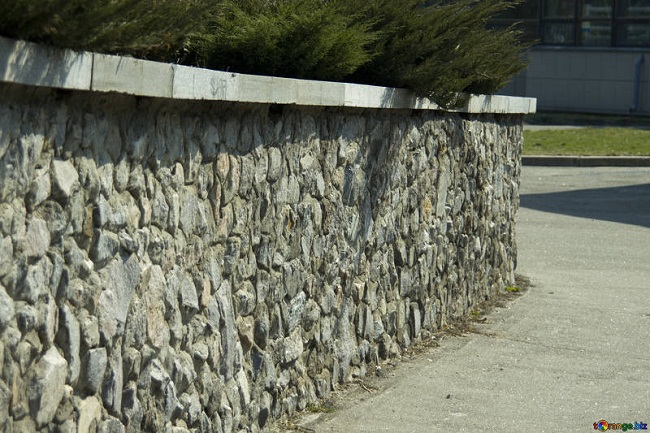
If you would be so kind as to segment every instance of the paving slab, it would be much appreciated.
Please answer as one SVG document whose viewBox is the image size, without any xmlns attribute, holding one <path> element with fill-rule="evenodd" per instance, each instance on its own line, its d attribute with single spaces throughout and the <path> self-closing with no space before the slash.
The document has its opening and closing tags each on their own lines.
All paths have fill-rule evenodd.
<svg viewBox="0 0 650 433">
<path fill-rule="evenodd" d="M 522 297 L 489 315 L 477 333 L 445 339 L 439 347 L 431 348 L 392 369 L 388 375 L 369 386 L 352 388 L 335 396 L 333 413 L 312 414 L 297 423 L 303 431 L 324 432 L 422 432 L 451 431 L 472 432 L 495 431 L 579 432 L 594 431 L 594 424 L 601 420 L 639 427 L 650 422 L 650 227 L 650 168 L 600 167 L 596 168 L 524 167 L 521 188 L 521 208 L 518 214 L 518 272 L 530 278 L 533 285 Z"/>
</svg>

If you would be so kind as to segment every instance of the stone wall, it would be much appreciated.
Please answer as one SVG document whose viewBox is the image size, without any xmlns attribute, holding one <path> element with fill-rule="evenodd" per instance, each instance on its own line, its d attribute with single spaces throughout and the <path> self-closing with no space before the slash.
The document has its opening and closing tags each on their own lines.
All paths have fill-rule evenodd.
<svg viewBox="0 0 650 433">
<path fill-rule="evenodd" d="M 328 395 L 338 384 L 373 370 L 377 365 L 512 282 L 515 259 L 514 219 L 518 204 L 522 115 L 459 114 L 422 110 L 385 110 L 180 101 L 0 84 L 0 120 L 0 432 L 98 432 L 173 431 L 223 432 L 264 430 L 274 420 Z"/>
</svg>

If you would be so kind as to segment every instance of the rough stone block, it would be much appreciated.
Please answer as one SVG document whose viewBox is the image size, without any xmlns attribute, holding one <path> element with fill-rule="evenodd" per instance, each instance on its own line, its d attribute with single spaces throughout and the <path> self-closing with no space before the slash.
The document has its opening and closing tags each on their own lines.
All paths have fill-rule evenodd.
<svg viewBox="0 0 650 433">
<path fill-rule="evenodd" d="M 45 354 L 36 364 L 29 373 L 30 379 L 27 392 L 29 400 L 31 415 L 39 428 L 48 424 L 54 417 L 57 408 L 63 396 L 66 381 L 67 367 L 67 362 L 53 346 Z"/>
<path fill-rule="evenodd" d="M 96 431 L 102 417 L 102 407 L 99 401 L 96 397 L 92 396 L 81 401 L 79 408 L 79 417 L 77 423 L 78 429 L 78 433 L 90 433 Z"/>
<path fill-rule="evenodd" d="M 51 183 L 54 196 L 63 200 L 68 200 L 73 194 L 79 190 L 80 186 L 78 173 L 70 160 L 61 160 L 56 159 L 52 160 L 51 173 Z"/>
<path fill-rule="evenodd" d="M 83 366 L 83 379 L 82 383 L 87 391 L 93 394 L 98 392 L 104 378 L 108 360 L 106 349 L 102 347 L 89 350 L 84 357 Z"/>
</svg>

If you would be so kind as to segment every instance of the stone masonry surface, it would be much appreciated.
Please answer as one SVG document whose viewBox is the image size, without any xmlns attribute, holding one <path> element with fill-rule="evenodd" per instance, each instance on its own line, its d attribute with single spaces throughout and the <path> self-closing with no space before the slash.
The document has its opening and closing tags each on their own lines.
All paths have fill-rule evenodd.
<svg viewBox="0 0 650 433">
<path fill-rule="evenodd" d="M 522 115 L 461 114 L 419 110 L 389 110 L 187 101 L 0 84 L 0 417 L 0 432 L 208 432 L 263 431 L 275 420 L 329 395 L 341 382 L 357 378 L 513 281 L 515 259 L 514 219 L 518 204 Z"/>
</svg>

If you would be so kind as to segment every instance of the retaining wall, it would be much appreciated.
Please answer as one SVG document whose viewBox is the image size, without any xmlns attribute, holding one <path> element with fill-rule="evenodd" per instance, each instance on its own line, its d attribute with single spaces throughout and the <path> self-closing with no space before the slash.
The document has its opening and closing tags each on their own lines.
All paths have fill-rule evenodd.
<svg viewBox="0 0 650 433">
<path fill-rule="evenodd" d="M 411 344 L 512 282 L 516 256 L 514 221 L 517 208 L 523 114 L 534 110 L 534 101 L 474 96 L 460 112 L 443 112 L 430 103 L 393 89 L 343 85 L 342 100 L 331 106 L 332 90 L 342 85 L 229 74 L 239 88 L 259 86 L 258 100 L 227 101 L 242 94 L 206 94 L 200 82 L 212 72 L 177 67 L 166 85 L 196 89 L 182 97 L 137 96 L 137 78 L 154 90 L 147 72 L 164 65 L 85 53 L 58 52 L 19 42 L 0 40 L 4 65 L 0 104 L 0 431 L 122 432 L 126 431 L 223 432 L 264 430 L 274 420 L 327 396 L 340 383 L 364 375 Z M 56 69 L 56 61 L 91 57 L 89 86 Z M 94 72 L 113 73 L 111 93 L 92 88 Z M 276 103 L 297 98 L 308 98 L 307 106 Z M 40 63 L 49 72 L 34 76 Z M 278 83 L 294 91 L 276 91 Z"/>
</svg>

